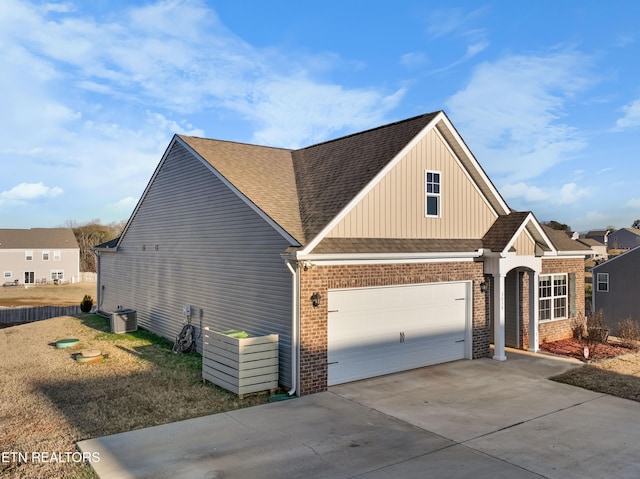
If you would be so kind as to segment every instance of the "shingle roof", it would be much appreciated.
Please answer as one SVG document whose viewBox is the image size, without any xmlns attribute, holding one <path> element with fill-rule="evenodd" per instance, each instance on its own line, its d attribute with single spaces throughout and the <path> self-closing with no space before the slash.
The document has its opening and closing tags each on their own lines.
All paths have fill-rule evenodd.
<svg viewBox="0 0 640 479">
<path fill-rule="evenodd" d="M 586 252 L 592 249 L 580 241 L 571 239 L 570 233 L 564 231 L 552 229 L 545 225 L 542 225 L 544 231 L 558 251 L 584 251 Z"/>
<path fill-rule="evenodd" d="M 78 244 L 72 229 L 68 228 L 34 228 L 30 229 L 0 229 L 0 249 L 22 249 L 33 248 L 44 249 L 48 248 L 53 249 L 55 248 L 60 249 L 79 248 Z"/>
<path fill-rule="evenodd" d="M 500 215 L 485 235 L 482 240 L 483 247 L 489 249 L 494 252 L 502 252 L 513 238 L 515 234 L 522 224 L 525 219 L 529 216 L 530 212 L 513 212 L 508 215 Z"/>
<path fill-rule="evenodd" d="M 440 112 L 434 112 L 351 135 L 298 150 L 290 150 L 178 135 L 182 140 L 263 211 L 302 245 L 311 240 L 418 134 Z"/>
<path fill-rule="evenodd" d="M 324 238 L 311 252 L 315 254 L 332 253 L 343 254 L 350 253 L 354 254 L 361 253 L 445 253 L 478 251 L 483 246 L 481 239 L 405 239 L 383 238 Z"/>
</svg>

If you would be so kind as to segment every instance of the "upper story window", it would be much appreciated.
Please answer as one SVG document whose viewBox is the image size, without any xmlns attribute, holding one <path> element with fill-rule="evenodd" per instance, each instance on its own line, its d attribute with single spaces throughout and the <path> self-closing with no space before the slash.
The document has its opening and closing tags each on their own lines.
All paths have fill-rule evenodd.
<svg viewBox="0 0 640 479">
<path fill-rule="evenodd" d="M 53 253 L 53 260 L 56 261 L 60 261 L 61 257 L 61 252 L 58 250 L 54 250 Z"/>
<path fill-rule="evenodd" d="M 441 213 L 441 173 L 436 171 L 425 171 L 425 217 L 440 217 Z"/>
<path fill-rule="evenodd" d="M 44 261 L 48 261 L 49 259 L 49 251 L 43 251 L 42 254 L 42 260 Z"/>
<path fill-rule="evenodd" d="M 33 260 L 34 252 L 31 250 L 27 250 L 25 253 L 25 260 L 27 261 L 31 261 Z"/>
<path fill-rule="evenodd" d="M 597 291 L 602 292 L 608 292 L 609 290 L 609 274 L 607 273 L 597 273 Z"/>
</svg>

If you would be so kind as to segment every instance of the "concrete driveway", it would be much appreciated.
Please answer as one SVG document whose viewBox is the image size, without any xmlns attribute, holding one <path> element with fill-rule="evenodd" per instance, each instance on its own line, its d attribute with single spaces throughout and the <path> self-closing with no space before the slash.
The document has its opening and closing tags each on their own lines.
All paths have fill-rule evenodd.
<svg viewBox="0 0 640 479">
<path fill-rule="evenodd" d="M 640 470 L 640 403 L 616 398 L 549 381 L 548 377 L 580 364 L 544 356 L 508 351 L 505 363 L 487 359 L 455 362 L 334 387 L 328 392 L 301 398 L 80 442 L 81 451 L 99 454 L 99 461 L 91 464 L 102 479 L 183 477 L 190 478 L 272 478 L 293 477 L 316 478 L 532 478 L 637 478 Z"/>
</svg>

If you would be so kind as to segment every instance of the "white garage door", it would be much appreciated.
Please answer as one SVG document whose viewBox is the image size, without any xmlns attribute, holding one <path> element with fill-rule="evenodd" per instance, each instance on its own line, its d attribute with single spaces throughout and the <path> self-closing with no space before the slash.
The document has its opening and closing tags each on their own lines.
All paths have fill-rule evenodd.
<svg viewBox="0 0 640 479">
<path fill-rule="evenodd" d="M 332 385 L 459 359 L 466 358 L 467 344 L 470 339 L 467 334 L 468 287 L 466 282 L 405 285 L 401 286 L 361 288 L 330 290 L 328 294 L 328 384 Z"/>
</svg>

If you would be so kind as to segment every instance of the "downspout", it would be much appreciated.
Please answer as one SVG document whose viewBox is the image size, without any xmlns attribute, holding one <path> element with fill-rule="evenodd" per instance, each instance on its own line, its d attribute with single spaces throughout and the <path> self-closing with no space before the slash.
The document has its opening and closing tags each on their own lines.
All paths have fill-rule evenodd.
<svg viewBox="0 0 640 479">
<path fill-rule="evenodd" d="M 291 261 L 285 261 L 286 264 L 292 275 L 292 314 L 291 337 L 291 388 L 288 393 L 289 397 L 296 395 L 298 371 L 299 359 L 299 352 L 298 335 L 300 318 L 299 315 L 299 271 L 291 265 Z"/>
</svg>

